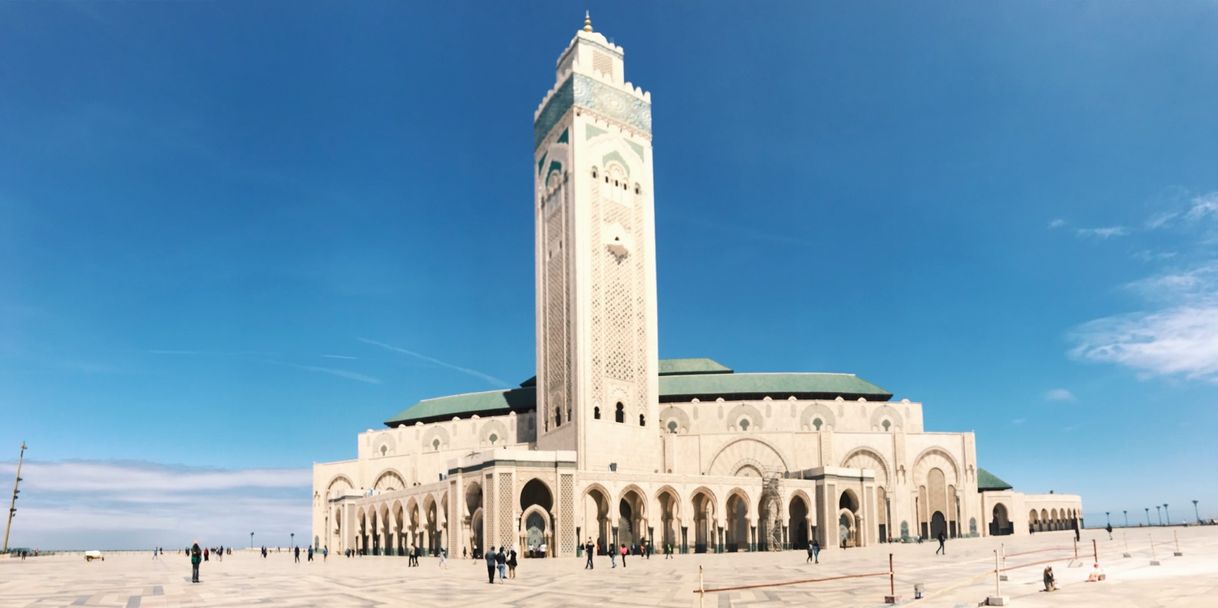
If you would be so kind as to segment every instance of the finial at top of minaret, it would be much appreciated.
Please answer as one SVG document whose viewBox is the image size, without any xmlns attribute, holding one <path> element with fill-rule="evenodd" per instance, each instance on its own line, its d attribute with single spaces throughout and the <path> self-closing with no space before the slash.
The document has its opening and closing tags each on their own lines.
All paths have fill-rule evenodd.
<svg viewBox="0 0 1218 608">
<path fill-rule="evenodd" d="M 588 32 L 593 32 L 592 24 L 590 17 L 590 11 L 586 10 L 585 14 L 585 18 L 583 27 L 583 31 Z"/>
</svg>

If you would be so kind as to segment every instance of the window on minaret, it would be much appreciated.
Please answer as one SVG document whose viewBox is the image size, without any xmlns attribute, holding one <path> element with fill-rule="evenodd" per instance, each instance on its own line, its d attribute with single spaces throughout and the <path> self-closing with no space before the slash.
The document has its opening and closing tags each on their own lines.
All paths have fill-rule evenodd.
<svg viewBox="0 0 1218 608">
<path fill-rule="evenodd" d="M 740 420 L 739 425 L 741 430 L 746 431 L 748 430 L 750 422 L 747 418 Z"/>
<path fill-rule="evenodd" d="M 815 430 L 820 431 L 823 424 L 823 422 L 820 418 L 816 418 L 813 422 L 813 427 L 814 425 Z"/>
<path fill-rule="evenodd" d="M 601 417 L 600 412 L 600 408 L 598 407 L 594 407 L 594 419 L 600 419 Z"/>
<path fill-rule="evenodd" d="M 678 429 L 678 423 L 674 420 L 670 420 L 667 425 L 667 427 L 670 433 L 676 433 Z"/>
<path fill-rule="evenodd" d="M 889 431 L 891 426 L 891 422 L 888 420 L 884 420 L 882 424 L 882 426 L 885 432 Z"/>
<path fill-rule="evenodd" d="M 615 421 L 618 423 L 624 423 L 624 407 L 623 403 L 619 402 L 616 404 Z"/>
<path fill-rule="evenodd" d="M 639 425 L 641 426 L 645 426 L 645 417 L 642 413 L 639 416 Z"/>
</svg>

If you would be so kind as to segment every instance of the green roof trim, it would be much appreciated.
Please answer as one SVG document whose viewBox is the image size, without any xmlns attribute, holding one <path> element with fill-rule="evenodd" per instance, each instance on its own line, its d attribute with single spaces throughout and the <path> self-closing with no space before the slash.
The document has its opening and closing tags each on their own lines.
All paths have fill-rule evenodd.
<svg viewBox="0 0 1218 608">
<path fill-rule="evenodd" d="M 838 397 L 849 400 L 864 398 L 870 401 L 888 401 L 893 394 L 852 374 L 836 373 L 736 373 L 716 361 L 705 358 L 660 360 L 659 403 L 690 401 L 695 398 L 704 402 L 720 398 L 727 400 L 752 400 L 767 397 L 778 400 L 794 396 L 801 399 L 834 399 Z M 463 394 L 422 400 L 407 407 L 385 422 L 385 426 L 442 421 L 457 417 L 502 415 L 514 411 L 520 413 L 536 410 L 535 376 L 522 383 L 520 388 Z"/>
<path fill-rule="evenodd" d="M 978 491 L 997 491 L 1013 489 L 1013 486 L 984 469 L 979 467 L 977 479 Z"/>
<path fill-rule="evenodd" d="M 422 400 L 405 408 L 395 416 L 383 422 L 387 426 L 395 426 L 405 423 L 447 421 L 455 416 L 468 416 L 476 414 L 482 416 L 501 415 L 512 411 L 521 412 L 533 411 L 536 407 L 535 388 L 516 388 L 508 390 L 497 390 L 448 396 Z"/>
<path fill-rule="evenodd" d="M 732 373 L 733 370 L 709 358 L 679 358 L 675 359 L 663 359 L 659 361 L 659 376 L 676 375 L 720 373 Z"/>
<path fill-rule="evenodd" d="M 696 398 L 704 401 L 721 397 L 725 399 L 760 399 L 768 396 L 774 399 L 784 399 L 790 396 L 806 399 L 834 399 L 840 397 L 850 400 L 862 398 L 872 401 L 888 401 L 893 395 L 879 387 L 852 374 L 830 373 L 730 373 L 718 374 L 672 375 L 659 378 L 660 402 L 673 402 L 686 401 Z"/>
</svg>

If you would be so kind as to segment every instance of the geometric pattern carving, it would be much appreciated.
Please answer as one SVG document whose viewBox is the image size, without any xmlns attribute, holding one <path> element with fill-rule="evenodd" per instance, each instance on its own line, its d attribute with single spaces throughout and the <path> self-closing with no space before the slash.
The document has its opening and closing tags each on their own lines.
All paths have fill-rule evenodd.
<svg viewBox="0 0 1218 608">
<path fill-rule="evenodd" d="M 509 547 L 513 545 L 515 524 L 514 519 L 514 510 L 512 473 L 500 473 L 497 485 L 497 502 L 495 527 L 497 532 L 496 546 Z"/>
<path fill-rule="evenodd" d="M 756 474 L 765 475 L 768 471 L 781 472 L 788 471 L 785 459 L 771 446 L 759 440 L 748 438 L 734 441 L 723 448 L 713 457 L 707 471 L 708 475 L 721 475 L 726 476 L 737 475 L 741 470 L 751 467 L 758 470 Z"/>
<path fill-rule="evenodd" d="M 558 512 L 560 514 L 558 547 L 560 556 L 568 556 L 575 555 L 577 540 L 575 536 L 574 515 L 575 511 L 574 498 L 574 476 L 570 474 L 561 474 L 559 485 L 559 504 L 560 508 Z"/>
<path fill-rule="evenodd" d="M 590 77 L 574 74 L 558 87 L 547 101 L 534 123 L 534 150 L 538 148 L 560 119 L 575 105 L 642 132 L 650 134 L 652 125 L 650 104 L 635 95 L 604 84 Z"/>
<path fill-rule="evenodd" d="M 881 456 L 870 450 L 866 449 L 859 449 L 850 454 L 843 462 L 841 466 L 846 468 L 867 469 L 871 469 L 875 471 L 875 481 L 881 487 L 888 488 L 888 473 L 886 464 Z"/>
</svg>

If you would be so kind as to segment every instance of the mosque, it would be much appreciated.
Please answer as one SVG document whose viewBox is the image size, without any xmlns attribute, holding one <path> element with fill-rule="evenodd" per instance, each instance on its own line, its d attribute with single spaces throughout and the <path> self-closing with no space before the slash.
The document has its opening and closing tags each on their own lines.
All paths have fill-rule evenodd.
<svg viewBox="0 0 1218 608">
<path fill-rule="evenodd" d="M 555 84 L 544 96 L 534 116 L 536 347 L 536 376 L 513 388 L 433 398 L 414 403 L 384 422 L 384 428 L 358 434 L 356 459 L 313 465 L 312 541 L 315 547 L 399 556 L 415 545 L 433 553 L 445 547 L 451 557 L 490 546 L 513 546 L 547 556 L 575 556 L 589 538 L 600 547 L 651 543 L 656 548 L 670 544 L 680 553 L 802 549 L 815 537 L 823 548 L 845 548 L 925 538 L 1022 534 L 1081 526 L 1081 499 L 1078 495 L 1020 493 L 979 466 L 973 432 L 926 432 L 920 403 L 892 400 L 892 393 L 851 373 L 745 373 L 710 359 L 658 359 L 651 94 L 624 79 L 624 52 L 586 22 L 557 59 Z"/>
</svg>

